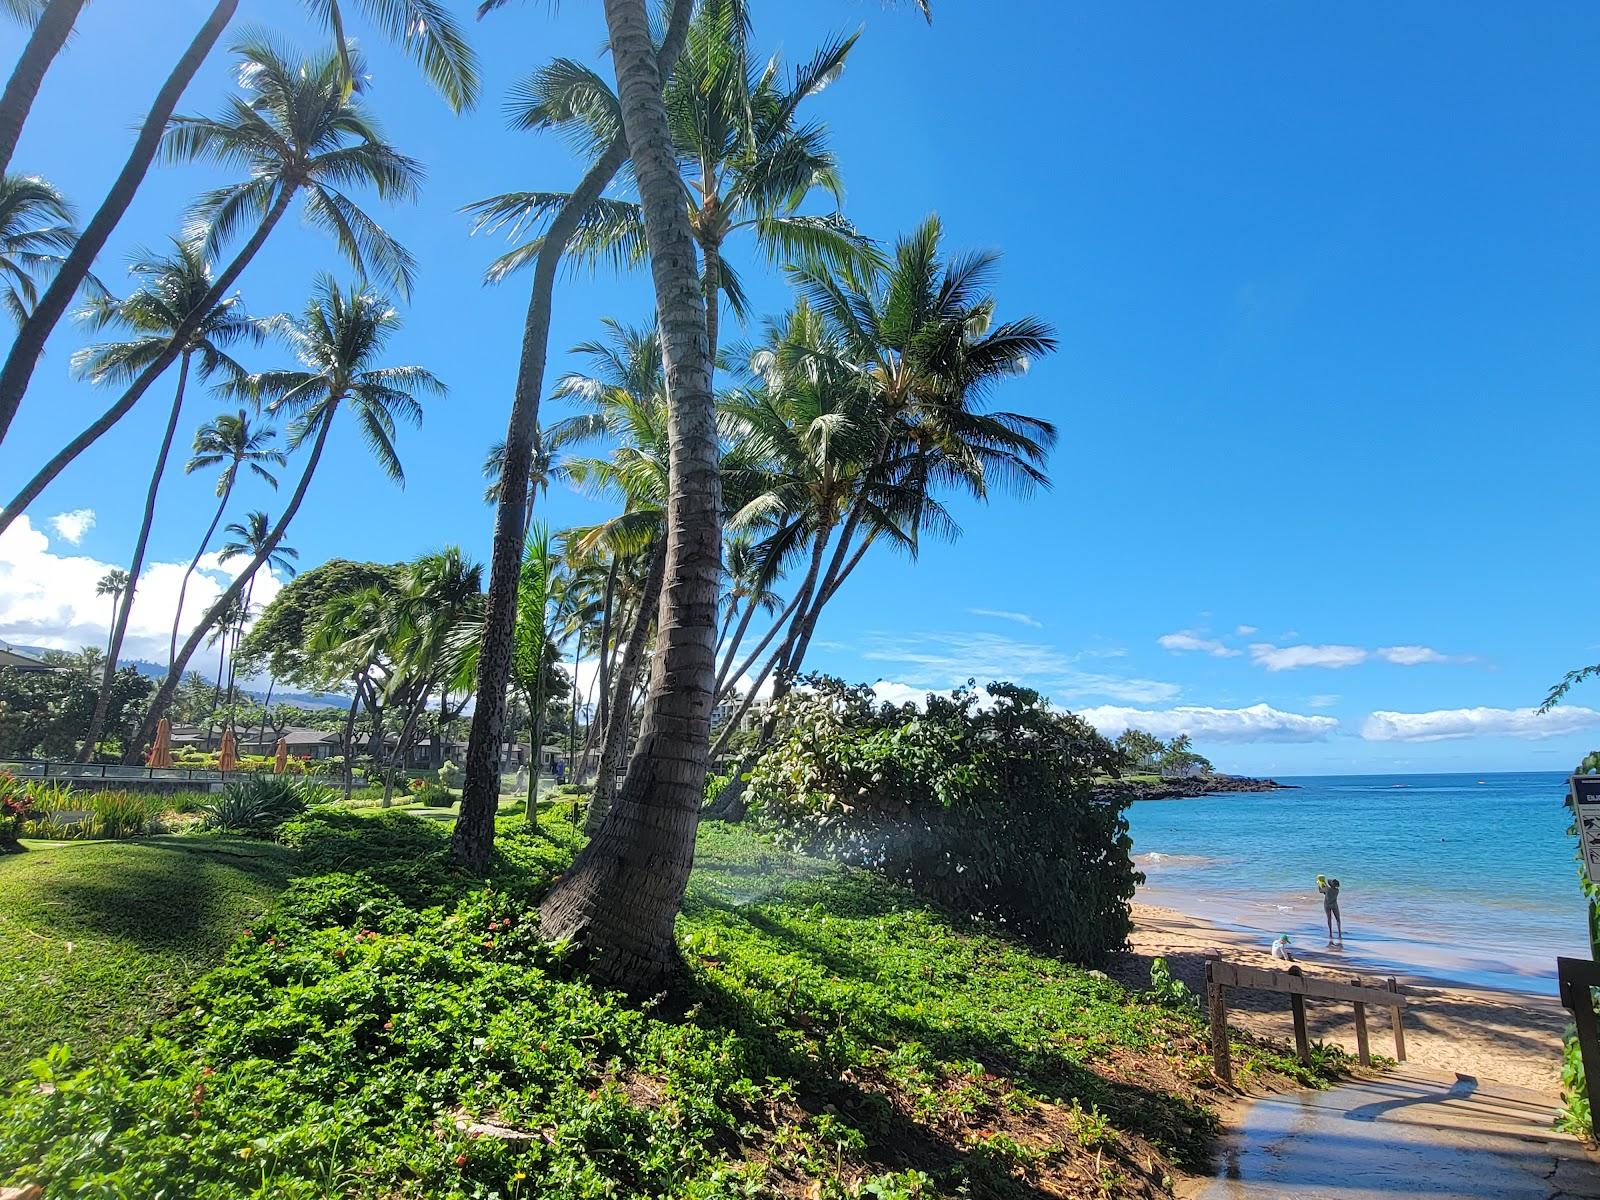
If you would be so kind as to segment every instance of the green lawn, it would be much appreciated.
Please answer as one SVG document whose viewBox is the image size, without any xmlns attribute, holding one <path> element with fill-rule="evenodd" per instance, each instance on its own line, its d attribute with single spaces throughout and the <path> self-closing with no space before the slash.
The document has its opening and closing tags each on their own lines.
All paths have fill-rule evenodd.
<svg viewBox="0 0 1600 1200">
<path fill-rule="evenodd" d="M 79 1053 L 92 1055 L 109 1042 L 148 1024 L 150 1015 L 170 1007 L 191 981 L 220 961 L 226 948 L 286 883 L 297 855 L 284 847 L 241 839 L 165 837 L 123 842 L 31 843 L 28 853 L 0 855 L 0 1063 L 18 1064 L 45 1051 L 53 1040 L 70 1042 Z"/>
<path fill-rule="evenodd" d="M 580 840 L 558 811 L 532 829 L 521 815 L 502 816 L 489 886 L 447 866 L 448 822 L 402 812 L 314 814 L 285 831 L 299 853 L 255 844 L 163 842 L 64 847 L 0 863 L 0 883 L 22 897 L 42 946 L 90 936 L 102 967 L 65 980 L 50 952 L 9 953 L 6 970 L 29 990 L 27 1044 L 65 1032 L 74 1049 L 41 1069 L 44 1083 L 0 1099 L 0 1183 L 44 1182 L 47 1195 L 490 1197 L 524 1199 L 812 1197 L 816 1200 L 1167 1196 L 1172 1172 L 1202 1165 L 1215 1126 L 1205 1029 L 1193 1001 L 1144 995 L 931 906 L 869 874 L 781 851 L 746 826 L 705 825 L 680 927 L 685 969 L 672 993 L 641 1006 L 591 986 L 563 948 L 540 944 L 532 909 Z M 298 877 L 158 1031 L 101 1051 L 110 1025 L 139 1026 L 144 982 L 173 994 L 293 869 Z M 1238 1042 L 1234 1061 L 1245 1082 L 1311 1078 L 1280 1049 Z"/>
</svg>

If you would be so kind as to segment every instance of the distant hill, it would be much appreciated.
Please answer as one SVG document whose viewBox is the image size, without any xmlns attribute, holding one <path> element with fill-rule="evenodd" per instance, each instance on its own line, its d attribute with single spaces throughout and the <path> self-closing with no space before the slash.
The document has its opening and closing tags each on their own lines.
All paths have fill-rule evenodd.
<svg viewBox="0 0 1600 1200">
<path fill-rule="evenodd" d="M 349 704 L 349 698 L 335 694 L 308 693 L 274 688 L 271 694 L 271 702 L 310 708 L 330 707 L 343 708 Z M 145 677 L 160 680 L 167 674 L 165 666 L 144 660 L 123 660 L 119 666 L 133 668 Z M 266 702 L 266 689 L 239 684 L 237 691 L 257 702 Z M 12 647 L 20 652 L 37 657 L 49 652 L 48 648 L 19 645 Z M 197 675 L 209 683 L 215 684 L 215 677 L 203 670 L 191 668 L 186 674 Z"/>
</svg>

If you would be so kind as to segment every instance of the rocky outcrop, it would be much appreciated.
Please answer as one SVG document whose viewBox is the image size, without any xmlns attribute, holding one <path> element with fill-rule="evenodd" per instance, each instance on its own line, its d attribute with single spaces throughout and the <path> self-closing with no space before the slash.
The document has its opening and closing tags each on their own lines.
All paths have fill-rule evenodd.
<svg viewBox="0 0 1600 1200">
<path fill-rule="evenodd" d="M 1097 787 L 1096 794 L 1108 799 L 1115 798 L 1130 800 L 1175 799 L 1222 793 L 1258 792 L 1294 789 L 1296 785 L 1283 784 L 1273 780 L 1221 775 L 1203 779 L 1161 781 L 1119 780 L 1110 781 Z"/>
</svg>

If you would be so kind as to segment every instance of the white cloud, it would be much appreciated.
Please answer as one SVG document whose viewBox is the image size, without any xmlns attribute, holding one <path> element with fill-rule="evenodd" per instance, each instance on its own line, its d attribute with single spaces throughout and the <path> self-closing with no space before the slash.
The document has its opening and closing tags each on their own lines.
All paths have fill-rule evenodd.
<svg viewBox="0 0 1600 1200">
<path fill-rule="evenodd" d="M 1080 670 L 1077 657 L 1048 646 L 1025 642 L 997 634 L 964 632 L 881 635 L 867 639 L 868 647 L 862 653 L 863 659 L 897 664 L 906 669 L 896 672 L 907 685 L 931 691 L 946 690 L 974 677 L 980 684 L 997 680 L 1014 681 L 1040 690 L 1058 701 L 1083 697 L 1104 697 L 1129 703 L 1161 703 L 1175 698 L 1181 689 L 1174 683 L 1140 678 L 1127 678 Z"/>
<path fill-rule="evenodd" d="M 1404 645 L 1400 646 L 1382 647 L 1375 652 L 1377 657 L 1393 664 L 1407 666 L 1440 663 L 1467 663 L 1474 660 L 1469 656 L 1454 656 L 1445 654 L 1430 647 L 1417 645 Z"/>
<path fill-rule="evenodd" d="M 872 689 L 879 701 L 896 705 L 914 704 L 920 707 L 924 705 L 929 690 L 894 681 L 880 680 L 872 685 Z"/>
<path fill-rule="evenodd" d="M 1484 736 L 1497 736 L 1524 739 L 1541 739 L 1600 728 L 1600 712 L 1589 708 L 1560 706 L 1543 715 L 1533 708 L 1510 709 L 1481 707 L 1411 713 L 1375 711 L 1364 722 L 1360 736 L 1369 741 L 1396 742 L 1429 742 Z"/>
<path fill-rule="evenodd" d="M 1449 655 L 1427 646 L 1419 645 L 1404 645 L 1381 647 L 1375 649 L 1343 644 L 1278 646 L 1268 643 L 1253 643 L 1249 647 L 1253 663 L 1273 672 L 1311 667 L 1337 669 L 1352 667 L 1374 660 L 1402 666 L 1453 663 L 1468 663 L 1474 661 L 1470 656 Z"/>
<path fill-rule="evenodd" d="M 1029 614 L 1015 611 L 997 610 L 982 608 L 972 608 L 967 611 L 972 615 L 1004 620 L 1013 622 L 1034 628 L 1042 628 L 1042 623 Z"/>
<path fill-rule="evenodd" d="M 0 641 L 46 648 L 74 650 L 86 645 L 105 646 L 111 615 L 110 597 L 95 596 L 95 583 L 116 565 L 80 555 L 58 555 L 50 550 L 48 538 L 23 515 L 0 536 Z M 154 562 L 146 565 L 138 585 L 121 657 L 166 664 L 179 588 L 187 563 Z M 240 558 L 220 567 L 209 554 L 191 579 L 185 596 L 180 641 L 249 559 Z M 252 601 L 259 609 L 279 592 L 282 582 L 264 570 L 256 579 Z"/>
<path fill-rule="evenodd" d="M 1342 697 L 1337 694 L 1316 694 L 1309 697 L 1305 702 L 1307 707 L 1320 709 L 1331 707 L 1339 703 Z"/>
<path fill-rule="evenodd" d="M 1236 629 L 1236 636 L 1245 637 L 1251 636 L 1259 632 L 1258 627 L 1245 624 L 1239 624 Z"/>
<path fill-rule="evenodd" d="M 1236 657 L 1242 652 L 1227 646 L 1219 640 L 1203 636 L 1195 631 L 1186 630 L 1163 635 L 1157 639 L 1159 645 L 1173 652 L 1201 652 L 1219 657 Z"/>
<path fill-rule="evenodd" d="M 1199 743 L 1302 743 L 1322 741 L 1339 728 L 1339 722 L 1333 717 L 1304 715 L 1281 711 L 1262 703 L 1243 708 L 1229 709 L 1200 706 L 1182 706 L 1165 710 L 1146 710 L 1124 707 L 1106 706 L 1077 710 L 1077 714 L 1106 736 L 1113 737 L 1129 728 L 1138 728 L 1167 739 L 1187 732 Z"/>
<path fill-rule="evenodd" d="M 73 545 L 79 544 L 88 531 L 93 528 L 96 522 L 95 510 L 88 508 L 82 508 L 53 515 L 49 520 L 50 525 L 61 539 Z"/>
</svg>

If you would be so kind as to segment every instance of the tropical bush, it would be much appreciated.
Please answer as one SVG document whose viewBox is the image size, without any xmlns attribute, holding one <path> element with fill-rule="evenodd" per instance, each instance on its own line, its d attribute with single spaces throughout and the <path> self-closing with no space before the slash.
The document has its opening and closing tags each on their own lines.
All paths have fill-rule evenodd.
<svg viewBox="0 0 1600 1200">
<path fill-rule="evenodd" d="M 287 757 L 284 774 L 322 776 L 332 773 L 336 767 L 342 767 L 342 760 L 291 756 Z M 196 770 L 218 770 L 220 752 L 191 749 L 185 749 L 172 752 L 173 767 Z M 238 755 L 234 770 L 243 773 L 276 773 L 276 755 Z"/>
<path fill-rule="evenodd" d="M 1092 780 L 1116 761 L 1115 749 L 1079 718 L 1054 711 L 1036 692 L 1011 684 L 989 684 L 987 706 L 971 684 L 948 698 L 930 694 L 926 709 L 878 704 L 869 688 L 848 688 L 836 680 L 814 678 L 782 701 L 779 735 L 752 772 L 748 794 L 753 815 L 791 846 L 874 869 L 949 909 L 992 920 L 1077 960 L 1092 961 L 1124 945 L 1129 927 L 1128 905 L 1139 877 L 1130 860 L 1124 798 L 1097 798 Z"/>
<path fill-rule="evenodd" d="M 24 824 L 33 814 L 33 800 L 28 788 L 10 772 L 0 771 L 0 849 L 16 848 L 23 831 Z"/>
<path fill-rule="evenodd" d="M 456 797 L 447 787 L 423 778 L 412 778 L 406 788 L 412 798 L 423 805 L 431 807 L 448 807 L 455 802 Z"/>
<path fill-rule="evenodd" d="M 450 760 L 444 760 L 438 772 L 438 781 L 447 787 L 458 788 L 465 782 L 466 773 L 464 769 Z"/>
<path fill-rule="evenodd" d="M 268 837 L 287 821 L 302 814 L 310 807 L 332 802 L 337 796 L 331 789 L 302 780 L 279 775 L 255 775 L 228 784 L 200 809 L 202 826 L 209 830 Z"/>
<path fill-rule="evenodd" d="M 65 782 L 37 780 L 27 784 L 33 806 L 23 829 L 28 836 L 51 840 L 116 839 L 139 837 L 164 831 L 166 827 L 162 819 L 171 807 L 170 798 L 125 790 L 77 792 Z"/>
</svg>

